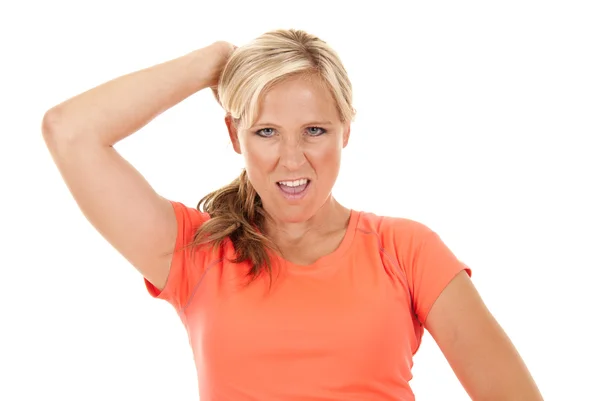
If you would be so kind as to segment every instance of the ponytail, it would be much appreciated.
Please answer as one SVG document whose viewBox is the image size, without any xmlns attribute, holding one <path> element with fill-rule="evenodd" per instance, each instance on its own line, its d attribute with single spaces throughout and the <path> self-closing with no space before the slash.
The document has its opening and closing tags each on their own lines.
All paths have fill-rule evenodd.
<svg viewBox="0 0 600 401">
<path fill-rule="evenodd" d="M 231 261 L 237 263 L 248 261 L 251 266 L 248 275 L 252 281 L 262 273 L 267 272 L 271 278 L 272 266 L 268 253 L 268 249 L 276 249 L 273 242 L 264 235 L 267 216 L 259 196 L 251 184 L 247 176 L 247 172 L 243 170 L 239 177 L 227 185 L 203 197 L 198 203 L 197 209 L 210 215 L 210 219 L 203 223 L 196 233 L 191 246 L 210 244 L 218 248 L 228 237 L 231 241 L 236 253 L 236 258 Z"/>
</svg>

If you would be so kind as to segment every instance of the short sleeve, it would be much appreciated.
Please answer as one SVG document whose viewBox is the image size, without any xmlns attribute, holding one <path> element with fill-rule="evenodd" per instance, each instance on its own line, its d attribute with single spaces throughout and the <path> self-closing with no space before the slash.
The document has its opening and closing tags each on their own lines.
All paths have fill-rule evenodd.
<svg viewBox="0 0 600 401">
<path fill-rule="evenodd" d="M 148 293 L 154 298 L 165 300 L 175 307 L 178 312 L 184 309 L 196 285 L 200 279 L 206 265 L 207 258 L 209 258 L 208 250 L 196 250 L 192 256 L 190 247 L 182 249 L 192 241 L 196 232 L 204 222 L 210 219 L 208 215 L 193 208 L 188 207 L 179 202 L 171 201 L 175 214 L 177 222 L 177 234 L 167 281 L 162 291 L 161 291 L 146 279 L 144 281 Z"/>
<path fill-rule="evenodd" d="M 413 305 L 415 313 L 420 322 L 424 323 L 433 305 L 442 292 L 457 274 L 464 269 L 471 278 L 472 273 L 471 268 L 465 264 L 453 253 L 436 232 L 427 229 L 419 240 L 415 242 L 412 257 L 406 267 L 407 277 L 413 299 Z"/>
</svg>

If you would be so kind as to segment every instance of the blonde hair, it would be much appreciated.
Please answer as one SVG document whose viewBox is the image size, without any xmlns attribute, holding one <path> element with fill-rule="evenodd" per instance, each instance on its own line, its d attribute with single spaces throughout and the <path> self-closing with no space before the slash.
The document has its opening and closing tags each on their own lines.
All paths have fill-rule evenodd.
<svg viewBox="0 0 600 401">
<path fill-rule="evenodd" d="M 218 96 L 222 106 L 236 125 L 251 126 L 258 116 L 261 98 L 268 89 L 285 79 L 302 74 L 318 78 L 332 92 L 342 123 L 353 120 L 355 111 L 352 105 L 352 87 L 346 71 L 338 55 L 327 43 L 315 36 L 300 30 L 291 29 L 270 31 L 234 51 L 223 70 L 218 85 Z M 229 237 L 236 252 L 234 263 L 249 262 L 251 267 L 247 274 L 252 280 L 265 271 L 271 276 L 272 266 L 268 253 L 269 249 L 276 250 L 275 244 L 264 234 L 265 224 L 268 218 L 259 196 L 252 186 L 244 169 L 239 177 L 224 187 L 208 194 L 199 201 L 197 209 L 209 214 L 211 218 L 198 229 L 191 246 L 211 244 L 218 248 Z"/>
</svg>

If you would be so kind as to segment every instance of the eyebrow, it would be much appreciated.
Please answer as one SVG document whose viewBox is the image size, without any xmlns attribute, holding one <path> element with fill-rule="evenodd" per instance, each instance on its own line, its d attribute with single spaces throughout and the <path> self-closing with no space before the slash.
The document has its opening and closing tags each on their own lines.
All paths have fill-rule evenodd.
<svg viewBox="0 0 600 401">
<path fill-rule="evenodd" d="M 271 127 L 280 128 L 282 127 L 274 123 L 266 122 L 258 122 L 252 126 L 252 128 L 261 127 Z M 334 124 L 330 121 L 312 121 L 302 125 L 305 126 L 314 126 L 326 125 L 330 125 Z"/>
</svg>

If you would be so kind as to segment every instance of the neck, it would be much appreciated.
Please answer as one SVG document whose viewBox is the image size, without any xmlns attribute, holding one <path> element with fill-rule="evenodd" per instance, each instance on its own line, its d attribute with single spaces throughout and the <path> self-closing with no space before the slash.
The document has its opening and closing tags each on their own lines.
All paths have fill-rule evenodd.
<svg viewBox="0 0 600 401">
<path fill-rule="evenodd" d="M 340 230 L 345 230 L 351 211 L 340 204 L 331 196 L 327 200 L 310 219 L 302 222 L 293 222 L 295 223 L 284 222 L 274 219 L 268 222 L 266 227 L 267 233 L 273 240 L 277 246 L 284 248 L 291 246 L 296 246 L 303 243 L 310 243 Z"/>
</svg>

